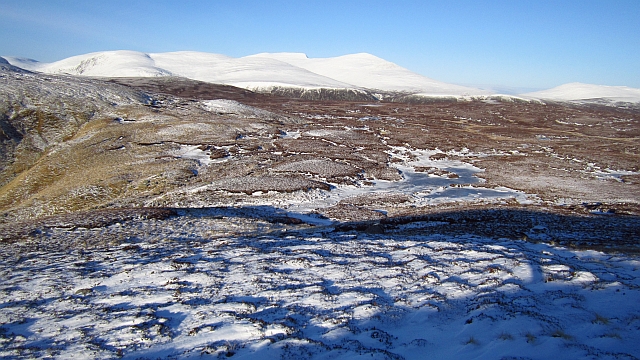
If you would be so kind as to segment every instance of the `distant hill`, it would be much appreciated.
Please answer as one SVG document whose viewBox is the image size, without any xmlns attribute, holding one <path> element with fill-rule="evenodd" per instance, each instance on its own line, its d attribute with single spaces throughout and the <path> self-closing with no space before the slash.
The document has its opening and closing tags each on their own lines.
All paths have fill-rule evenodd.
<svg viewBox="0 0 640 360">
<path fill-rule="evenodd" d="M 551 89 L 523 94 L 521 96 L 543 99 L 561 101 L 586 101 L 590 102 L 599 101 L 626 102 L 636 103 L 640 101 L 640 89 L 622 86 L 610 86 L 576 83 L 569 83 Z"/>
<path fill-rule="evenodd" d="M 372 99 L 407 102 L 427 102 L 434 98 L 454 99 L 543 100 L 610 104 L 619 102 L 640 103 L 640 89 L 620 86 L 609 86 L 574 83 L 562 85 L 552 89 L 527 93 L 516 96 L 496 94 L 492 91 L 442 82 L 421 75 L 388 61 L 367 53 L 362 53 L 326 58 L 310 58 L 302 53 L 263 53 L 237 58 L 219 54 L 189 51 L 154 53 L 121 50 L 98 52 L 75 56 L 51 63 L 44 63 L 36 60 L 6 56 L 0 60 L 0 66 L 11 66 L 26 70 L 51 74 L 117 78 L 124 77 L 181 77 L 213 84 L 229 85 L 257 92 L 316 100 L 357 100 Z"/>
</svg>

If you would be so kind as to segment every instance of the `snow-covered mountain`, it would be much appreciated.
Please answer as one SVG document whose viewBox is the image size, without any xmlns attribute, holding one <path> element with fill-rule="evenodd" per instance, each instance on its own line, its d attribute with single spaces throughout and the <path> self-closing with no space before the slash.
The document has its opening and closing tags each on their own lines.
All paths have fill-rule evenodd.
<svg viewBox="0 0 640 360">
<path fill-rule="evenodd" d="M 158 53 L 148 53 L 121 50 L 91 53 L 72 57 L 51 63 L 44 63 L 35 60 L 4 56 L 4 66 L 12 65 L 27 70 L 53 74 L 64 74 L 101 77 L 139 77 L 178 76 L 211 83 L 236 86 L 254 91 L 300 95 L 306 92 L 325 93 L 332 97 L 345 97 L 344 93 L 351 93 L 351 97 L 361 94 L 402 98 L 447 97 L 468 98 L 498 96 L 491 91 L 441 82 L 413 72 L 396 64 L 367 53 L 353 54 L 328 58 L 308 58 L 304 53 L 263 53 L 237 58 L 219 54 L 189 51 Z M 640 89 L 621 86 L 607 86 L 576 83 L 570 83 L 551 89 L 506 97 L 560 101 L 601 102 L 640 102 Z"/>
<path fill-rule="evenodd" d="M 156 67 L 154 61 L 148 54 L 132 51 L 109 51 L 75 56 L 51 63 L 43 63 L 35 60 L 9 57 L 4 57 L 13 65 L 28 70 L 52 74 L 63 74 L 106 77 L 134 77 L 167 76 L 172 72 Z"/>
<path fill-rule="evenodd" d="M 623 86 L 610 86 L 586 84 L 576 82 L 562 85 L 551 89 L 523 94 L 520 96 L 542 99 L 561 101 L 586 101 L 590 102 L 595 101 L 626 102 L 636 103 L 640 101 L 640 89 Z"/>
<path fill-rule="evenodd" d="M 261 90 L 276 87 L 290 87 L 311 89 L 324 88 L 354 88 L 355 86 L 332 79 L 275 59 L 247 57 L 239 58 L 233 58 L 222 55 L 197 52 L 173 52 L 169 53 L 148 54 L 156 64 L 176 75 L 207 82 L 225 84 L 253 90 Z"/>
<path fill-rule="evenodd" d="M 239 58 L 234 58 L 218 54 L 194 52 L 144 53 L 132 51 L 107 51 L 76 56 L 51 63 L 42 63 L 34 60 L 10 57 L 4 57 L 13 65 L 29 70 L 55 74 L 64 74 L 107 77 L 123 77 L 182 76 L 191 79 L 240 87 L 252 90 L 267 91 L 277 88 L 318 89 L 369 89 L 384 92 L 395 92 L 441 96 L 490 95 L 483 90 L 440 82 L 410 71 L 395 64 L 369 54 L 356 54 L 330 58 L 309 59 L 305 54 L 282 53 L 253 55 Z"/>
</svg>

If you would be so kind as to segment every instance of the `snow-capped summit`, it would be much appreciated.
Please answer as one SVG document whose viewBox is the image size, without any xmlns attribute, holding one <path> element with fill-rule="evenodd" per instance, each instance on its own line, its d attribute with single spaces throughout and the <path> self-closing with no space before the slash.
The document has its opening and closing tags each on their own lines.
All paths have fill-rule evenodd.
<svg viewBox="0 0 640 360">
<path fill-rule="evenodd" d="M 617 102 L 631 102 L 633 103 L 640 102 L 640 89 L 623 86 L 610 86 L 587 84 L 575 82 L 562 85 L 551 89 L 523 94 L 521 95 L 525 97 L 562 101 L 588 101 L 601 100 Z"/>
<path fill-rule="evenodd" d="M 309 58 L 302 54 L 280 53 L 270 54 L 264 53 L 251 56 L 257 57 L 277 59 L 330 78 L 364 88 L 376 90 L 428 95 L 487 95 L 491 93 L 479 89 L 450 84 L 431 79 L 411 71 L 396 64 L 367 53 L 361 53 L 329 58 Z"/>
<path fill-rule="evenodd" d="M 140 77 L 169 76 L 173 74 L 169 71 L 155 66 L 154 60 L 147 54 L 134 51 L 119 50 L 121 51 L 112 51 L 98 52 L 75 56 L 51 63 L 42 63 L 34 60 L 5 57 L 12 64 L 27 70 L 35 71 L 54 74 L 62 74 L 103 77 Z"/>
<path fill-rule="evenodd" d="M 274 87 L 313 88 L 353 88 L 353 86 L 306 70 L 276 59 L 253 57 L 232 58 L 224 55 L 198 52 L 173 52 L 169 53 L 157 53 L 149 54 L 157 66 L 164 68 L 176 75 L 183 76 L 191 79 L 214 83 L 220 83 L 255 90 L 259 90 Z"/>
</svg>

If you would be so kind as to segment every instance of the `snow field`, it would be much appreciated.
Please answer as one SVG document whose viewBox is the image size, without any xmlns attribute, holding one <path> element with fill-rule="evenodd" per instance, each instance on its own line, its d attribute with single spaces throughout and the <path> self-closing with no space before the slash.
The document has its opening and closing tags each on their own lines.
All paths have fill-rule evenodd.
<svg viewBox="0 0 640 360">
<path fill-rule="evenodd" d="M 611 255 L 593 251 L 575 251 L 549 245 L 465 235 L 452 236 L 432 233 L 429 226 L 406 225 L 381 235 L 335 231 L 329 226 L 297 231 L 282 226 L 266 228 L 264 223 L 231 212 L 210 216 L 196 213 L 162 221 L 149 220 L 114 225 L 101 229 L 49 229 L 51 242 L 86 236 L 130 239 L 123 244 L 91 249 L 51 249 L 21 254 L 19 244 L 3 248 L 0 289 L 0 357 L 106 358 L 196 358 L 212 356 L 247 358 L 351 358 L 362 356 L 381 359 L 422 358 L 499 358 L 504 357 L 549 358 L 631 358 L 640 356 L 638 271 L 640 262 L 635 256 Z"/>
</svg>

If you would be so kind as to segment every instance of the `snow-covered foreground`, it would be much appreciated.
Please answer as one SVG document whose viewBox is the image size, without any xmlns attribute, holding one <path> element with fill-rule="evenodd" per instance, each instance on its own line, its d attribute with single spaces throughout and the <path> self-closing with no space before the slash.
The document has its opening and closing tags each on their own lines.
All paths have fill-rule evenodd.
<svg viewBox="0 0 640 360">
<path fill-rule="evenodd" d="M 0 357 L 109 358 L 198 358 L 221 357 L 274 359 L 331 358 L 417 359 L 522 358 L 640 358 L 639 258 L 632 256 L 572 250 L 546 244 L 461 234 L 453 235 L 433 231 L 442 224 L 425 222 L 405 224 L 379 235 L 374 231 L 335 231 L 334 227 L 313 227 L 271 223 L 237 212 L 220 210 L 216 213 L 187 213 L 164 220 L 140 220 L 94 229 L 46 229 L 41 235 L 42 243 L 3 245 L 0 276 Z M 82 246 L 98 239 L 105 244 L 100 247 Z"/>
</svg>

